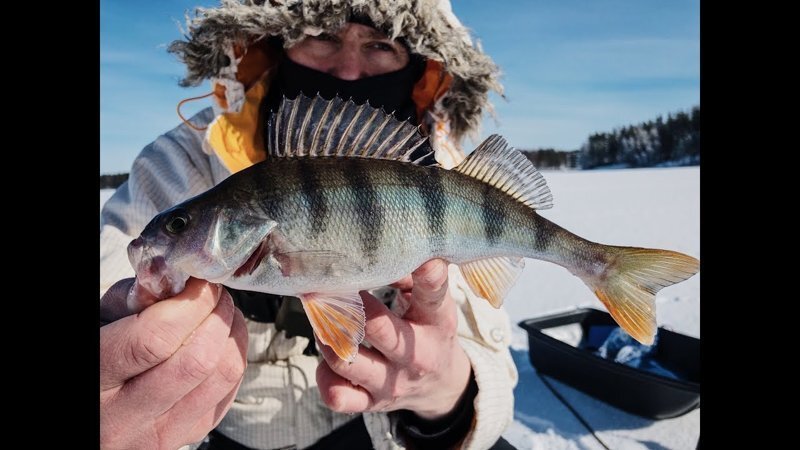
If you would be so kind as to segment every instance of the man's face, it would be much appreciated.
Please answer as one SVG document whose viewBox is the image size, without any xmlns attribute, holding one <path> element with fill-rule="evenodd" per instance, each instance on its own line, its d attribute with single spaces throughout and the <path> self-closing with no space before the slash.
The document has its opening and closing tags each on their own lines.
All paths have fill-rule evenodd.
<svg viewBox="0 0 800 450">
<path fill-rule="evenodd" d="M 405 47 L 397 41 L 392 41 L 384 34 L 371 27 L 361 24 L 349 23 L 336 34 L 323 33 L 317 36 L 309 36 L 297 44 L 287 50 L 287 56 L 296 63 L 328 74 L 344 80 L 353 80 L 393 72 L 405 67 L 409 60 L 409 54 Z"/>
</svg>

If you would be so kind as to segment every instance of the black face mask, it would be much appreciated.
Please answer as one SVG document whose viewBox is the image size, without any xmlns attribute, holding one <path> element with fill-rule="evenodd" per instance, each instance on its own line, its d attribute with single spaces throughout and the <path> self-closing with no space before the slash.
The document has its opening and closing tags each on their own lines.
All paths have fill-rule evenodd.
<svg viewBox="0 0 800 450">
<path fill-rule="evenodd" d="M 326 73 L 297 64 L 287 57 L 282 60 L 265 102 L 270 111 L 276 111 L 282 96 L 295 99 L 300 92 L 311 98 L 318 93 L 324 98 L 330 101 L 335 95 L 345 99 L 352 98 L 357 105 L 367 102 L 374 107 L 382 107 L 385 111 L 393 113 L 400 120 L 409 119 L 413 124 L 417 125 L 416 107 L 411 97 L 414 85 L 422 76 L 425 66 L 425 59 L 416 55 L 411 55 L 409 63 L 403 68 L 394 72 L 353 80 L 342 80 Z"/>
</svg>

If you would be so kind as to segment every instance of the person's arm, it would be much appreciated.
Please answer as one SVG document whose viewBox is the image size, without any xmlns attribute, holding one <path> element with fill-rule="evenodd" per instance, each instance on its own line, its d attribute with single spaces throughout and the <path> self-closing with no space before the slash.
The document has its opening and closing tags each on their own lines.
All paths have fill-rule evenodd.
<svg viewBox="0 0 800 450">
<path fill-rule="evenodd" d="M 511 330 L 508 316 L 504 309 L 495 309 L 486 300 L 475 295 L 465 282 L 457 266 L 449 265 L 449 284 L 450 294 L 457 306 L 458 316 L 458 336 L 461 347 L 467 354 L 471 367 L 471 379 L 457 407 L 445 417 L 434 421 L 428 421 L 408 411 L 393 413 L 392 422 L 397 434 L 411 450 L 451 448 L 480 449 L 491 447 L 513 420 L 513 389 L 517 381 L 517 371 L 509 350 L 511 339 Z"/>
<path fill-rule="evenodd" d="M 401 317 L 391 312 L 381 303 L 368 294 L 362 294 L 367 318 L 365 335 L 372 348 L 361 347 L 355 361 L 351 364 L 341 361 L 329 348 L 322 346 L 321 350 L 325 360 L 318 369 L 317 379 L 323 399 L 329 407 L 338 412 L 365 412 L 364 418 L 376 448 L 391 448 L 400 436 L 410 448 L 438 448 L 461 444 L 475 448 L 491 446 L 510 422 L 513 411 L 513 388 L 516 381 L 516 371 L 505 341 L 490 346 L 474 324 L 470 301 L 448 281 L 448 267 L 439 259 L 423 265 L 409 277 L 397 284 L 409 308 Z M 508 328 L 507 316 L 502 312 L 489 314 L 490 323 Z"/>
<path fill-rule="evenodd" d="M 160 301 L 140 311 L 131 311 L 125 300 L 134 282 L 133 271 L 127 257 L 127 245 L 156 213 L 209 188 L 226 173 L 219 164 L 202 150 L 203 133 L 182 125 L 149 144 L 135 160 L 128 181 L 117 190 L 102 210 L 100 240 L 100 439 L 102 448 L 173 448 L 202 439 L 221 419 L 232 403 L 241 381 L 246 363 L 247 331 L 241 312 L 234 308 L 232 300 L 223 287 L 190 278 L 184 291 L 174 297 Z M 210 119 L 211 110 L 196 115 L 193 120 Z"/>
<path fill-rule="evenodd" d="M 451 291 L 459 310 L 459 325 L 458 334 L 461 345 L 469 357 L 478 389 L 476 397 L 473 403 L 475 411 L 474 421 L 462 444 L 463 448 L 489 448 L 499 439 L 501 435 L 513 421 L 514 396 L 513 391 L 518 379 L 518 374 L 510 350 L 512 332 L 509 318 L 505 308 L 496 309 L 490 305 L 488 301 L 474 294 L 463 279 L 459 269 L 454 265 L 450 267 Z"/>
<path fill-rule="evenodd" d="M 108 315 L 109 324 L 100 327 L 100 444 L 103 449 L 145 448 L 173 448 L 199 441 L 220 422 L 234 400 L 246 366 L 247 330 L 241 312 L 234 307 L 231 297 L 222 286 L 190 278 L 184 291 L 172 298 L 161 300 L 139 313 L 120 318 Z M 100 302 L 107 305 L 123 303 L 134 279 L 126 279 L 112 286 Z M 111 310 L 120 311 L 124 308 L 108 308 L 106 313 Z"/>
<path fill-rule="evenodd" d="M 470 372 L 469 382 L 456 406 L 444 416 L 433 420 L 425 419 L 412 411 L 406 410 L 400 410 L 396 415 L 396 427 L 398 435 L 409 449 L 446 449 L 455 447 L 464 441 L 472 426 L 475 415 L 474 403 L 479 389 L 473 371 Z"/>
</svg>

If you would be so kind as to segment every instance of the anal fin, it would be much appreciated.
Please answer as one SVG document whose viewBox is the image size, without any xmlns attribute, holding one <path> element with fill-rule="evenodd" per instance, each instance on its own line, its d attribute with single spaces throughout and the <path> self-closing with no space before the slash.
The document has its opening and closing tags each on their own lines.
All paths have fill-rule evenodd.
<svg viewBox="0 0 800 450">
<path fill-rule="evenodd" d="M 496 309 L 501 306 L 506 295 L 518 278 L 524 267 L 524 259 L 520 257 L 495 257 L 482 259 L 460 264 L 459 267 L 466 281 L 474 293 L 488 300 Z"/>
<path fill-rule="evenodd" d="M 314 331 L 322 343 L 331 347 L 342 360 L 353 362 L 358 352 L 359 345 L 364 338 L 365 316 L 362 300 L 358 293 L 344 294 L 308 293 L 299 296 Z"/>
</svg>

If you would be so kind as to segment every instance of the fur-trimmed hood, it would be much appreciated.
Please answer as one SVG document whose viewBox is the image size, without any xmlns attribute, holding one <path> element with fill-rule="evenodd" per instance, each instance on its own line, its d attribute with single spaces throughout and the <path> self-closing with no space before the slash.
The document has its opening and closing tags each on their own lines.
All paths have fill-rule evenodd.
<svg viewBox="0 0 800 450">
<path fill-rule="evenodd" d="M 468 32 L 452 13 L 448 0 L 222 0 L 218 8 L 198 8 L 194 18 L 187 18 L 188 28 L 185 41 L 175 41 L 169 47 L 187 66 L 187 76 L 181 81 L 182 86 L 198 85 L 205 79 L 236 77 L 236 49 L 247 48 L 250 44 L 268 36 L 281 36 L 285 47 L 290 47 L 309 34 L 318 34 L 323 31 L 334 32 L 345 24 L 352 15 L 367 17 L 379 28 L 391 37 L 404 39 L 412 52 L 441 64 L 445 72 L 452 77 L 452 84 L 437 104 L 438 112 L 446 113 L 455 138 L 459 140 L 465 135 L 477 133 L 482 113 L 493 111 L 487 97 L 490 89 L 502 94 L 502 87 L 498 81 L 499 70 L 492 60 L 471 42 Z"/>
</svg>

